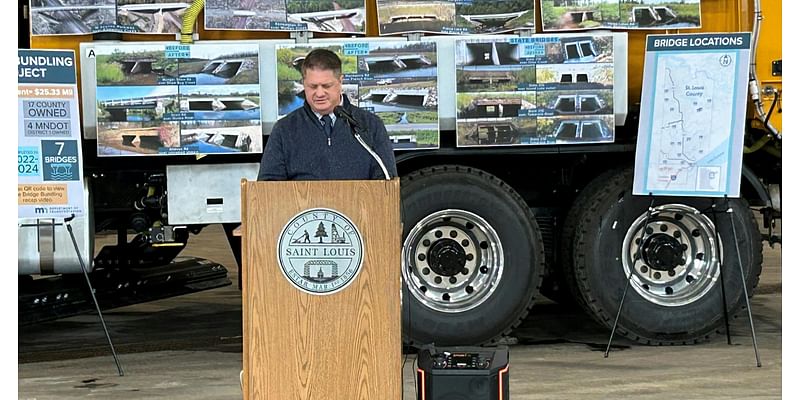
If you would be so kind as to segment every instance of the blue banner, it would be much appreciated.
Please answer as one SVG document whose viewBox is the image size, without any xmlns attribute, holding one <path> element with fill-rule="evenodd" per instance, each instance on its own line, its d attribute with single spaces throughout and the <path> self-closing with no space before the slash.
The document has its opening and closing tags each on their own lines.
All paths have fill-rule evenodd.
<svg viewBox="0 0 800 400">
<path fill-rule="evenodd" d="M 749 49 L 750 41 L 750 33 L 722 33 L 718 34 L 698 34 L 676 35 L 648 35 L 647 40 L 646 51 L 665 51 L 708 50 L 745 49 Z"/>
<path fill-rule="evenodd" d="M 75 61 L 74 53 L 70 51 L 18 50 L 18 83 L 47 83 L 76 84 Z"/>
</svg>

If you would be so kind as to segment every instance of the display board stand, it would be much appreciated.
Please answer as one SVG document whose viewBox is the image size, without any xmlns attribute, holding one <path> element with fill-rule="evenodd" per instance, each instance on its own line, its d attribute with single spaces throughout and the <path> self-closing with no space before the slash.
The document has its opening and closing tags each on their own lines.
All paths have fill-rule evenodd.
<svg viewBox="0 0 800 400">
<path fill-rule="evenodd" d="M 733 236 L 743 288 L 743 293 L 747 310 L 749 323 L 754 351 L 756 360 L 756 366 L 760 368 L 762 366 L 758 349 L 756 337 L 745 276 L 735 226 L 735 222 L 733 216 L 733 211 L 729 203 L 729 198 L 725 194 L 724 199 L 725 209 L 724 213 L 730 215 Z M 729 321 L 727 309 L 727 301 L 724 284 L 722 254 L 719 245 L 719 233 L 717 230 L 716 203 L 712 197 L 712 212 L 714 223 L 714 234 L 717 252 L 720 260 L 720 281 L 722 297 L 722 305 L 724 314 L 727 338 L 728 345 L 732 344 L 730 333 Z M 631 285 L 631 281 L 634 270 L 632 267 L 628 274 L 625 287 L 622 294 L 619 306 L 612 328 L 606 349 L 604 353 L 604 358 L 608 358 L 610 350 L 624 303 L 628 289 Z M 654 208 L 655 197 L 651 191 L 649 194 L 650 202 L 645 220 L 639 240 L 638 249 L 635 259 L 641 258 L 642 253 L 642 248 L 646 238 L 647 228 L 650 222 Z"/>
<path fill-rule="evenodd" d="M 724 199 L 725 210 L 723 212 L 729 216 L 731 224 L 737 258 L 738 263 L 743 286 L 743 294 L 746 306 L 757 368 L 762 366 L 758 349 L 756 336 L 746 280 L 742 264 L 741 252 L 739 247 L 733 214 L 733 210 L 730 206 L 729 197 L 725 194 Z M 723 300 L 723 308 L 725 317 L 726 333 L 728 345 L 732 345 L 730 333 L 729 319 L 726 306 L 727 302 L 724 281 L 721 276 L 720 281 Z M 716 206 L 714 199 L 712 199 L 712 213 L 716 230 L 717 224 L 717 220 L 716 215 L 718 211 L 715 210 Z M 717 252 L 721 255 L 721 250 L 719 247 L 720 240 L 717 240 Z M 722 259 L 720 259 L 720 263 L 721 275 L 723 271 Z M 719 237 L 718 233 L 715 230 L 715 235 Z"/>
<path fill-rule="evenodd" d="M 108 342 L 112 354 L 118 371 L 119 376 L 124 376 L 124 372 L 117 356 L 98 302 L 96 298 L 94 289 L 91 284 L 87 269 L 82 256 L 70 222 L 75 218 L 74 213 L 72 216 L 64 218 L 62 222 L 55 222 L 55 221 L 47 223 L 38 222 L 34 224 L 20 224 L 19 227 L 33 227 L 38 228 L 44 226 L 51 227 L 49 226 L 63 225 L 65 226 L 70 236 L 86 282 L 90 294 L 97 311 L 98 316 Z"/>
<path fill-rule="evenodd" d="M 618 309 L 612 328 L 606 349 L 604 353 L 604 358 L 608 358 L 613 338 L 615 334 L 619 319 L 630 283 L 635 268 L 631 268 L 626 279 L 626 285 L 623 291 Z M 650 201 L 641 234 L 639 239 L 638 250 L 635 259 L 641 257 L 643 244 L 644 242 L 646 230 L 650 222 L 652 215 L 655 198 L 651 192 L 649 195 Z M 725 307 L 724 302 L 722 307 Z"/>
<path fill-rule="evenodd" d="M 300 44 L 307 44 L 312 37 L 313 39 L 313 32 L 309 31 L 293 31 L 290 33 L 290 37 L 295 40 L 295 43 Z"/>
<path fill-rule="evenodd" d="M 421 41 L 423 36 L 422 33 L 418 32 L 410 32 L 403 35 L 407 38 L 408 42 L 417 42 Z"/>
<path fill-rule="evenodd" d="M 536 33 L 534 29 L 522 28 L 518 29 L 513 32 L 518 35 L 520 37 L 531 37 Z"/>
</svg>

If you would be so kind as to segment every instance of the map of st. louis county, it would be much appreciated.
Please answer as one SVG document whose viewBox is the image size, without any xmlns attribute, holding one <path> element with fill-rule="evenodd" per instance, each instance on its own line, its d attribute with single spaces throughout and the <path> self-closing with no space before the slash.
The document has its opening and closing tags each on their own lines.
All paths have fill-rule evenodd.
<svg viewBox="0 0 800 400">
<path fill-rule="evenodd" d="M 730 160 L 730 144 L 733 122 L 731 116 L 735 99 L 734 86 L 737 78 L 736 51 L 710 51 L 685 54 L 672 54 L 658 57 L 652 102 L 652 120 L 646 186 L 651 191 L 685 192 L 719 192 L 726 189 L 726 178 Z"/>
</svg>

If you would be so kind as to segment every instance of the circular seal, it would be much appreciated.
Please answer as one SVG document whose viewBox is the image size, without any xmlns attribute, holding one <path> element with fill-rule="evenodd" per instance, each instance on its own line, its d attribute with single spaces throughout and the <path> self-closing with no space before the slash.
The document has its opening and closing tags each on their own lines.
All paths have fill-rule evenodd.
<svg viewBox="0 0 800 400">
<path fill-rule="evenodd" d="M 357 228 L 350 219 L 338 211 L 322 208 L 316 208 L 303 211 L 292 218 L 282 230 L 278 242 L 278 261 L 283 274 L 295 287 L 310 294 L 321 295 L 331 294 L 342 290 L 352 282 L 361 270 L 363 259 L 363 240 Z"/>
</svg>

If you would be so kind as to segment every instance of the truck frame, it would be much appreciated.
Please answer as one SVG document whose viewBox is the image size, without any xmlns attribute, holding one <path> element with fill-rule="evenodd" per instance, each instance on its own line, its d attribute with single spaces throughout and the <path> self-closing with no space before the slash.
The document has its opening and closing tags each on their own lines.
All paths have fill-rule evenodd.
<svg viewBox="0 0 800 400">
<path fill-rule="evenodd" d="M 775 219 L 780 217 L 780 133 L 764 117 L 762 96 L 773 95 L 772 104 L 779 104 L 780 80 L 768 82 L 772 90 L 757 89 L 754 110 L 748 121 L 741 199 L 723 199 L 632 196 L 631 190 L 642 76 L 645 32 L 629 32 L 628 98 L 630 105 L 624 124 L 616 126 L 614 143 L 477 148 L 457 148 L 455 131 L 442 131 L 439 149 L 395 152 L 401 183 L 403 227 L 403 334 L 407 344 L 467 345 L 497 343 L 506 340 L 542 296 L 580 306 L 600 324 L 610 328 L 629 275 L 634 283 L 619 320 L 618 334 L 645 344 L 685 344 L 706 340 L 724 325 L 724 313 L 736 314 L 745 307 L 744 288 L 737 272 L 740 261 L 745 274 L 747 294 L 752 295 L 761 271 L 762 241 L 780 241 L 772 232 Z M 118 231 L 119 243 L 97 257 L 95 264 L 118 262 L 161 265 L 178 255 L 191 234 L 199 232 L 203 226 L 170 226 L 166 212 L 167 166 L 198 164 L 194 156 L 102 158 L 96 156 L 96 139 L 84 139 L 85 173 L 92 199 L 93 231 Z M 754 9 L 749 1 L 728 0 L 703 4 L 704 13 L 718 17 L 704 19 L 703 32 L 751 30 L 763 17 L 758 1 Z M 81 40 L 69 37 L 31 39 L 32 48 L 78 48 Z M 260 156 L 213 157 L 201 163 L 208 165 L 258 161 Z M 238 223 L 225 223 L 225 230 L 237 261 L 241 266 L 240 240 L 232 234 Z M 771 6 L 768 31 L 780 35 L 780 4 Z M 780 40 L 757 41 L 756 46 L 770 46 L 765 57 L 780 57 Z M 217 33 L 199 32 L 208 39 L 237 39 L 236 32 Z M 641 232 L 661 229 L 642 244 L 643 256 L 638 254 Z M 646 257 L 649 268 L 634 268 L 637 257 Z M 724 281 L 727 303 L 722 305 L 719 281 Z M 266 33 L 263 38 L 286 38 L 279 33 Z M 367 31 L 374 36 L 378 27 L 369 26 Z M 652 202 L 652 218 L 644 224 Z M 733 252 L 737 245 L 741 253 L 738 259 Z M 753 210 L 761 213 L 760 224 Z"/>
</svg>

